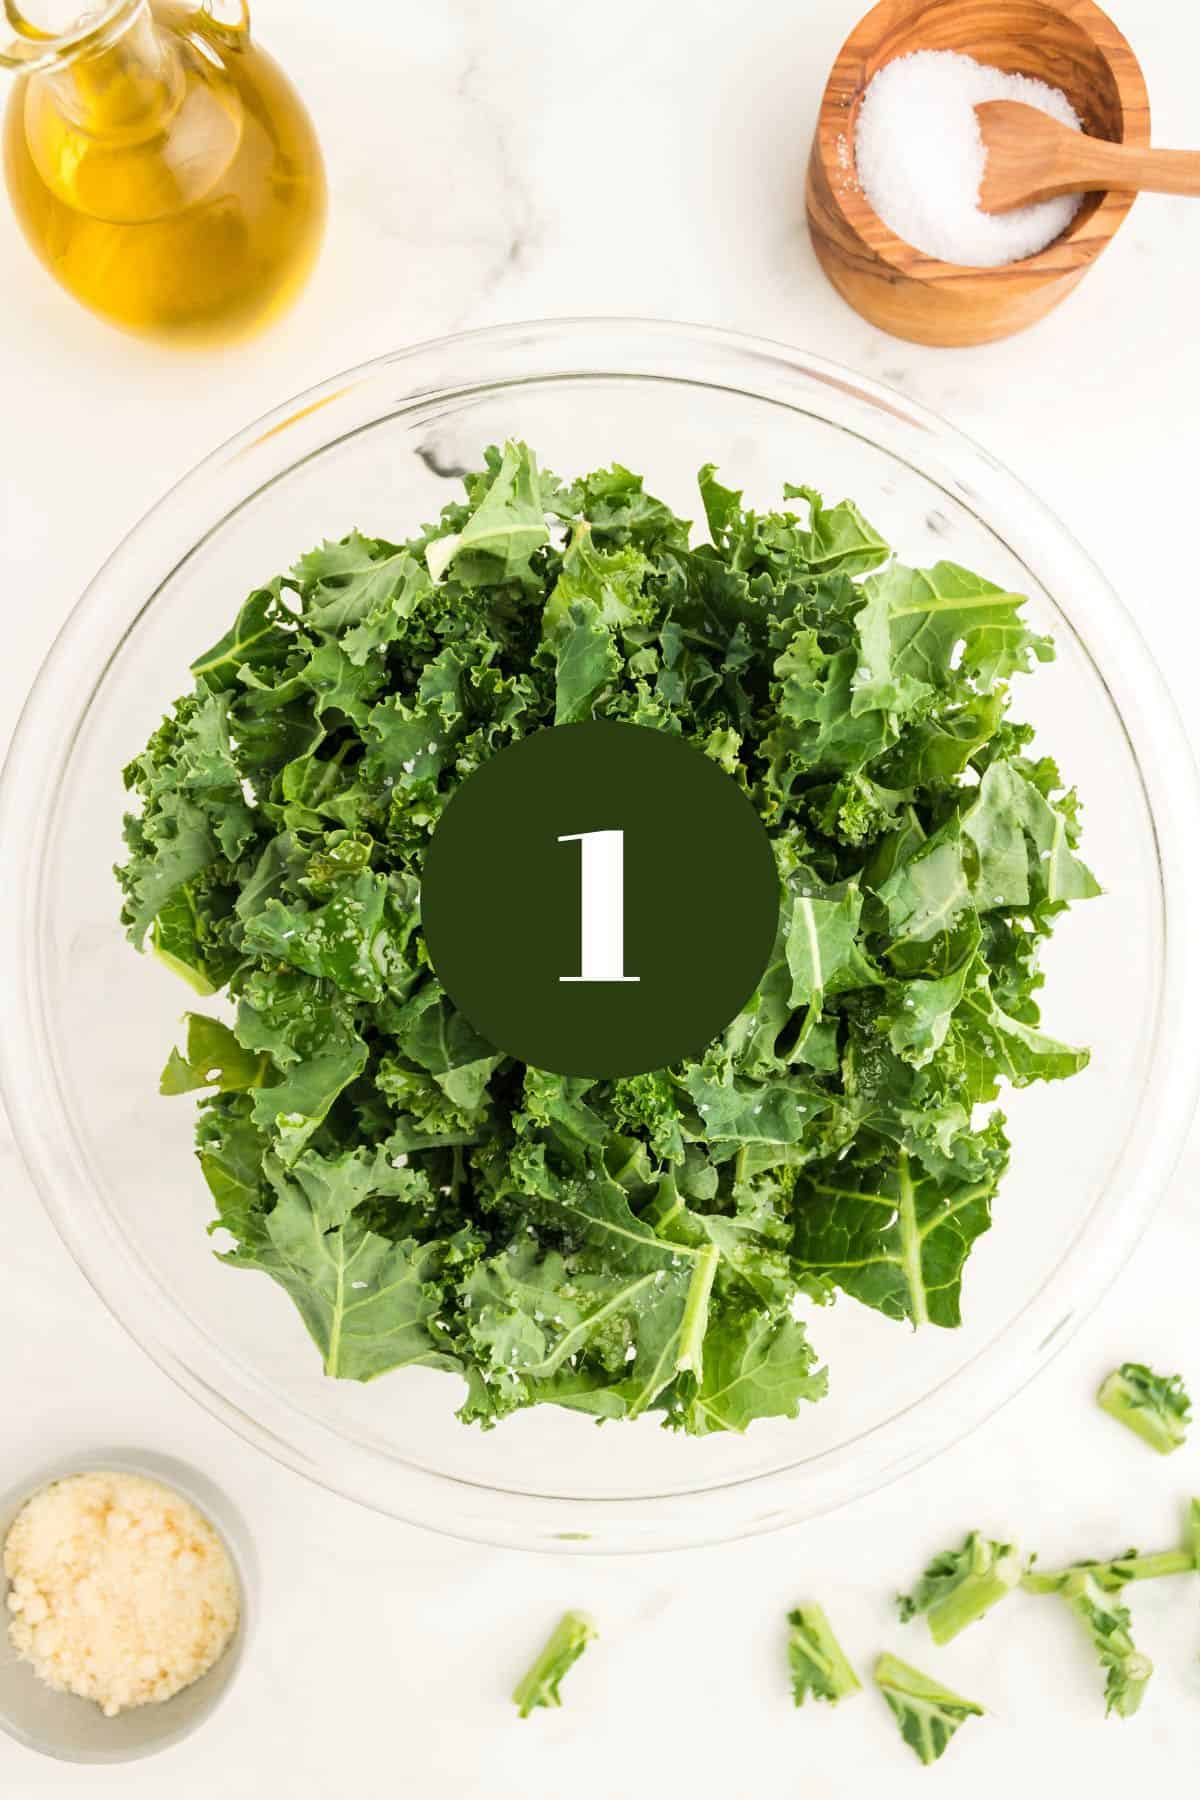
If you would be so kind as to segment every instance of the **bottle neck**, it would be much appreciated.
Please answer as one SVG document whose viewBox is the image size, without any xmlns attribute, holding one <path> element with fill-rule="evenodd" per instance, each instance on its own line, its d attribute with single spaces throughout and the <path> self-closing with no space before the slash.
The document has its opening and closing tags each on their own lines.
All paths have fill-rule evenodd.
<svg viewBox="0 0 1200 1800">
<path fill-rule="evenodd" d="M 189 22 L 207 20 L 209 10 L 153 0 L 123 0 L 70 52 L 43 61 L 27 76 L 21 114 L 26 148 L 36 172 L 52 196 L 73 210 L 113 224 L 145 223 L 179 211 L 207 196 L 239 151 L 245 114 L 236 88 L 229 79 L 215 37 Z"/>
<path fill-rule="evenodd" d="M 160 31 L 147 0 L 130 0 L 90 39 L 41 70 L 38 78 L 52 94 L 56 107 L 70 124 L 94 137 L 135 138 L 157 127 L 179 102 L 182 80 L 178 55 L 167 34 Z"/>
</svg>

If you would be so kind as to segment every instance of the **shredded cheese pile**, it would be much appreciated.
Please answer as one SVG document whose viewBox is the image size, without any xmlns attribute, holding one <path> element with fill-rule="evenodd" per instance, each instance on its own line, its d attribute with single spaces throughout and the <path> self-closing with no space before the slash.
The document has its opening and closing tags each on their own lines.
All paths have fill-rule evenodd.
<svg viewBox="0 0 1200 1800">
<path fill-rule="evenodd" d="M 228 1553 L 211 1525 L 190 1502 L 157 1481 L 128 1473 L 92 1472 L 64 1479 L 35 1494 L 18 1515 L 4 1545 L 4 1567 L 9 1583 L 10 1637 L 16 1650 L 52 1688 L 94 1700 L 110 1718 L 126 1708 L 165 1701 L 203 1675 L 228 1646 L 239 1620 L 239 1586 Z"/>
</svg>

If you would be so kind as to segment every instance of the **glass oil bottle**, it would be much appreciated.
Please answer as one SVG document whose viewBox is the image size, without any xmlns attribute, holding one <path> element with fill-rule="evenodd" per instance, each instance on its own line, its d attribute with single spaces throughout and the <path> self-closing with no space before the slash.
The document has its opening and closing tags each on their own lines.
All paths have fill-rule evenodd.
<svg viewBox="0 0 1200 1800">
<path fill-rule="evenodd" d="M 38 257 L 65 289 L 94 312 L 117 326 L 179 342 L 227 341 L 249 334 L 275 318 L 298 294 L 315 262 L 325 226 L 326 190 L 321 152 L 309 114 L 282 70 L 251 38 L 247 4 L 217 0 L 112 0 L 60 30 L 34 22 L 25 0 L 0 0 L 9 36 L 0 36 L 0 59 L 18 74 L 3 127 L 6 182 L 19 222 Z"/>
</svg>

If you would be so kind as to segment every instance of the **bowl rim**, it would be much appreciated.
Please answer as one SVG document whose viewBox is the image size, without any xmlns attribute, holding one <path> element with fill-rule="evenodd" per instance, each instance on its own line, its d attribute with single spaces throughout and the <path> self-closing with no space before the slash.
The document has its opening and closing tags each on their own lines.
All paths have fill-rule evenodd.
<svg viewBox="0 0 1200 1800">
<path fill-rule="evenodd" d="M 864 53 L 873 47 L 881 25 L 906 13 L 913 19 L 948 0 L 879 0 L 851 30 L 837 55 L 821 97 L 813 144 L 827 190 L 842 222 L 864 249 L 896 274 L 919 285 L 953 283 L 956 296 L 966 300 L 996 293 L 996 277 L 1017 274 L 1039 285 L 1082 274 L 1101 255 L 1127 217 L 1137 196 L 1133 191 L 1105 190 L 1098 207 L 1085 217 L 1082 208 L 1064 231 L 1041 251 L 996 269 L 946 262 L 916 249 L 895 233 L 872 207 L 858 178 L 854 124 L 866 84 L 863 78 Z M 1121 142 L 1146 149 L 1151 141 L 1150 101 L 1143 71 L 1126 37 L 1094 0 L 1036 0 L 1037 4 L 1068 19 L 1085 33 L 1105 60 L 1118 91 L 1123 119 Z M 1075 232 L 1086 223 L 1089 236 L 1081 242 Z M 1070 247 L 1070 263 L 1064 264 L 1063 247 Z"/>
<path fill-rule="evenodd" d="M 3 1548 L 15 1517 L 31 1499 L 52 1485 L 77 1475 L 108 1472 L 142 1476 L 174 1491 L 194 1506 L 212 1526 L 231 1561 L 238 1585 L 239 1613 L 234 1635 L 211 1668 L 224 1670 L 223 1678 L 201 1711 L 154 1741 L 124 1750 L 90 1755 L 34 1735 L 0 1707 L 0 1729 L 24 1747 L 56 1761 L 92 1766 L 109 1766 L 146 1760 L 182 1742 L 213 1719 L 238 1679 L 257 1628 L 258 1566 L 253 1539 L 240 1511 L 208 1474 L 168 1453 L 122 1445 L 112 1447 L 88 1442 L 76 1454 L 60 1455 L 41 1463 L 0 1492 L 0 1623 L 8 1617 L 3 1605 L 10 1585 L 2 1563 Z M 63 1695 L 64 1703 L 89 1705 L 78 1696 Z"/>
<path fill-rule="evenodd" d="M 1171 1049 L 1200 996 L 1200 947 L 1190 948 L 1187 899 L 1200 872 L 1200 786 L 1187 736 L 1136 625 L 1096 566 L 1049 508 L 969 438 L 898 392 L 834 363 L 779 343 L 710 327 L 630 318 L 575 318 L 507 325 L 430 340 L 371 360 L 294 397 L 226 440 L 148 512 L 104 563 L 65 623 L 25 703 L 0 781 L 0 838 L 24 847 L 11 881 L 0 885 L 0 973 L 26 1031 L 0 1034 L 0 1083 L 26 1165 L 63 1242 L 99 1296 L 146 1352 L 189 1394 L 263 1452 L 334 1492 L 443 1534 L 510 1547 L 603 1554 L 691 1547 L 767 1531 L 835 1509 L 917 1467 L 989 1418 L 1047 1364 L 1111 1285 L 1140 1237 L 1176 1161 L 1191 1117 L 1200 1070 Z M 108 1218 L 72 1134 L 39 1001 L 37 942 L 50 815 L 44 796 L 72 753 L 60 721 L 74 716 L 77 733 L 114 657 L 113 620 L 130 612 L 117 647 L 185 559 L 283 473 L 371 422 L 469 394 L 587 376 L 720 387 L 839 425 L 914 467 L 996 535 L 999 517 L 1005 541 L 1049 595 L 1071 594 L 1075 619 L 1087 599 L 1087 655 L 1110 696 L 1138 768 L 1158 853 L 1163 962 L 1147 1104 L 1134 1118 L 1103 1194 L 1061 1262 L 989 1342 L 924 1396 L 831 1453 L 669 1494 L 576 1498 L 496 1486 L 428 1468 L 333 1428 L 271 1390 L 162 1293 Z M 1087 1237 L 1079 1299 L 1066 1311 L 1046 1294 Z M 868 1469 L 851 1455 L 865 1437 L 884 1445 Z M 85 1203 L 96 1211 L 86 1244 L 79 1225 Z M 847 417 L 829 418 L 830 392 Z"/>
</svg>

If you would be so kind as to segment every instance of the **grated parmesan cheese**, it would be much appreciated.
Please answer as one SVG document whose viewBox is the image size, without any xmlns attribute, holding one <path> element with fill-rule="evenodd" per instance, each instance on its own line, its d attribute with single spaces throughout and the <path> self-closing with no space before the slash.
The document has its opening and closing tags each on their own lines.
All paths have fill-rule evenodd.
<svg viewBox="0 0 1200 1800">
<path fill-rule="evenodd" d="M 127 1473 L 97 1472 L 68 1477 L 33 1495 L 14 1521 L 4 1545 L 4 1569 L 9 1581 L 10 1638 L 17 1652 L 51 1688 L 91 1699 L 110 1717 L 127 1708 L 165 1701 L 203 1675 L 228 1646 L 239 1620 L 239 1590 L 229 1555 L 213 1527 L 189 1501 L 157 1481 Z"/>
</svg>

